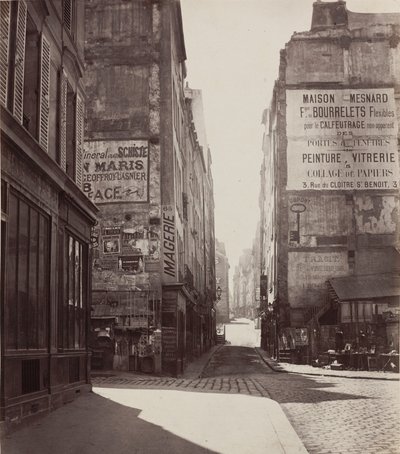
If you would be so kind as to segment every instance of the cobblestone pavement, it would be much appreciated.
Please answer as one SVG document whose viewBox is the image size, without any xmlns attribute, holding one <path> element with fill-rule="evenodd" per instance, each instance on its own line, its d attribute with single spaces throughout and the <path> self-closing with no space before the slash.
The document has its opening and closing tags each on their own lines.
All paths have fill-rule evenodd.
<svg viewBox="0 0 400 454">
<path fill-rule="evenodd" d="M 214 355 L 200 378 L 194 380 L 166 378 L 140 378 L 97 377 L 93 379 L 94 386 L 105 387 L 164 388 L 201 392 L 238 393 L 261 397 L 269 397 L 280 403 L 288 418 L 309 452 L 313 454 L 342 453 L 367 454 L 400 454 L 400 433 L 399 429 L 400 413 L 399 390 L 398 382 L 330 377 L 314 377 L 296 374 L 280 373 L 275 372 L 265 365 L 253 348 L 246 347 L 224 346 Z"/>
</svg>

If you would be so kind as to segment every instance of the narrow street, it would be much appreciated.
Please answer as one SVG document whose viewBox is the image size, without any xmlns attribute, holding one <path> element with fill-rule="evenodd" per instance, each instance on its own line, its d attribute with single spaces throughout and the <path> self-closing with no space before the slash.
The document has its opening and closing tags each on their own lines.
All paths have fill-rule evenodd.
<svg viewBox="0 0 400 454">
<path fill-rule="evenodd" d="M 400 438 L 396 426 L 400 414 L 397 395 L 398 381 L 350 379 L 273 372 L 253 348 L 259 334 L 250 320 L 237 320 L 226 327 L 227 344 L 219 347 L 208 363 L 200 378 L 175 378 L 134 375 L 97 376 L 93 378 L 94 393 L 86 395 L 40 420 L 28 428 L 22 429 L 4 440 L 3 452 L 7 454 L 37 453 L 52 454 L 56 445 L 58 454 L 83 452 L 89 454 L 108 452 L 123 453 L 221 453 L 226 454 L 301 453 L 301 446 L 284 413 L 309 453 L 318 454 L 333 453 L 394 454 L 399 452 Z M 275 430 L 282 431 L 279 435 L 280 443 L 270 444 L 276 437 Z M 102 431 L 95 430 L 101 425 Z"/>
</svg>

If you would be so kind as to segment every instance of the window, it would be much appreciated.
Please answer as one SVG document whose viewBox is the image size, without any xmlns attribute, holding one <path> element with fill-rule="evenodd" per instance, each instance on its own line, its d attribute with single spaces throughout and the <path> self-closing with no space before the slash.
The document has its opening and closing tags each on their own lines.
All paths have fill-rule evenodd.
<svg viewBox="0 0 400 454">
<path fill-rule="evenodd" d="M 66 104 L 65 108 L 66 128 L 66 171 L 69 176 L 74 179 L 75 157 L 75 95 L 71 86 L 67 81 L 66 83 Z"/>
<path fill-rule="evenodd" d="M 9 1 L 2 1 L 0 4 L 0 103 L 4 106 L 8 107 L 8 84 L 9 86 L 8 75 L 9 61 L 10 33 L 11 5 Z"/>
<path fill-rule="evenodd" d="M 39 54 L 40 39 L 39 35 L 34 24 L 28 16 L 26 30 L 24 76 L 22 84 L 23 88 L 22 106 L 23 116 L 23 125 L 33 136 L 37 138 L 38 117 L 37 112 L 38 112 L 39 94 L 38 90 L 39 80 L 39 74 L 38 69 L 40 52 Z"/>
<path fill-rule="evenodd" d="M 79 187 L 82 183 L 82 160 L 84 136 L 84 105 L 81 97 L 75 94 L 70 84 L 65 80 L 61 87 L 64 91 L 64 83 L 66 95 L 62 90 L 62 103 L 65 99 L 65 107 L 62 107 L 61 120 L 62 118 L 62 127 L 60 134 L 61 165 L 65 162 L 65 169 L 67 174 L 76 182 Z M 65 118 L 65 126 L 63 124 Z"/>
<path fill-rule="evenodd" d="M 72 0 L 64 0 L 63 3 L 63 18 L 64 26 L 72 36 L 74 31 L 74 29 L 73 31 L 74 21 L 74 12 L 75 8 L 74 1 Z"/>
<path fill-rule="evenodd" d="M 39 142 L 43 149 L 48 150 L 49 113 L 50 105 L 50 45 L 44 35 L 39 33 L 34 22 L 29 15 L 26 2 L 22 0 L 16 2 L 0 2 L 1 12 L 0 73 L 0 102 L 12 112 L 15 117 Z"/>
<path fill-rule="evenodd" d="M 6 288 L 6 302 L 4 306 L 5 328 L 5 345 L 8 350 L 44 349 L 48 348 L 49 264 L 49 231 L 50 227 L 49 218 L 16 194 L 12 190 L 9 195 L 9 212 L 7 229 L 8 235 L 6 242 L 7 246 L 7 260 L 5 272 Z"/>
<path fill-rule="evenodd" d="M 58 69 L 54 62 L 51 62 L 50 69 L 50 76 L 49 99 L 49 129 L 48 148 L 49 154 L 52 158 L 60 163 L 60 158 L 58 154 L 58 134 L 60 130 L 58 123 L 59 107 L 59 80 Z"/>
<path fill-rule="evenodd" d="M 63 308 L 59 311 L 60 320 L 59 347 L 65 349 L 80 349 L 85 347 L 86 331 L 85 327 L 86 321 L 86 286 L 87 264 L 87 246 L 72 236 L 67 233 L 65 245 L 64 274 Z"/>
</svg>

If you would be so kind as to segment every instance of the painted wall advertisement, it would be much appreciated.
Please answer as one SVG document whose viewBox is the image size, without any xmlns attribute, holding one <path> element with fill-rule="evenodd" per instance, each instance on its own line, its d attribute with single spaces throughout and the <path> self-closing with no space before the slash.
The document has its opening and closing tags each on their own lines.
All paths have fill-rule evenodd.
<svg viewBox="0 0 400 454">
<path fill-rule="evenodd" d="M 398 123 L 393 89 L 376 89 L 310 90 L 287 90 L 287 126 L 288 146 L 287 150 L 288 176 L 287 190 L 345 190 L 396 189 L 399 184 L 399 162 L 397 146 Z"/>
<path fill-rule="evenodd" d="M 129 140 L 125 141 L 98 141 L 86 142 L 83 157 L 83 190 L 87 197 L 95 203 L 128 202 L 148 202 L 149 172 L 149 145 L 147 140 Z"/>
<path fill-rule="evenodd" d="M 333 252 L 289 252 L 288 273 L 288 294 L 291 307 L 297 307 L 319 305 L 326 292 L 326 281 L 331 278 L 347 275 L 349 271 L 348 264 L 347 250 Z"/>
<path fill-rule="evenodd" d="M 175 215 L 175 210 L 173 205 L 163 205 L 162 210 L 162 245 L 163 257 L 162 262 L 163 270 L 163 274 L 165 281 L 176 281 L 176 238 Z"/>
</svg>

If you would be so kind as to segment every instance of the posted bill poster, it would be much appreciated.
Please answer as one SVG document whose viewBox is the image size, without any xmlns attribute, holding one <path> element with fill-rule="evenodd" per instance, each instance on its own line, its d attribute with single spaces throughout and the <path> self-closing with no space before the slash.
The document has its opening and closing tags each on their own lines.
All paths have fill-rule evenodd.
<svg viewBox="0 0 400 454">
<path fill-rule="evenodd" d="M 83 190 L 87 197 L 97 204 L 116 202 L 148 202 L 149 172 L 149 145 L 147 140 L 127 140 L 123 141 L 99 141 L 85 142 L 83 157 Z"/>
<path fill-rule="evenodd" d="M 399 184 L 399 161 L 397 145 L 398 123 L 393 89 L 389 88 L 376 89 L 301 90 L 287 90 L 287 163 L 288 173 L 287 190 L 346 190 L 397 189 Z"/>
</svg>

